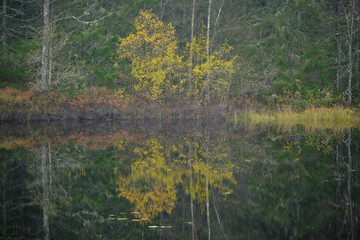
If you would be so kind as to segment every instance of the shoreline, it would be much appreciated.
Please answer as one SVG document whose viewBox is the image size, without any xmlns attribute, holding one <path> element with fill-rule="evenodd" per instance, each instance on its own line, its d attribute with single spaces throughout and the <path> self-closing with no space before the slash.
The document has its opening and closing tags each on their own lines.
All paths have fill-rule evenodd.
<svg viewBox="0 0 360 240">
<path fill-rule="evenodd" d="M 21 91 L 11 88 L 0 89 L 0 122 L 15 123 L 40 122 L 93 121 L 121 121 L 152 120 L 169 121 L 176 120 L 217 121 L 232 122 L 236 124 L 243 122 L 255 124 L 263 124 L 288 125 L 301 124 L 305 122 L 323 125 L 325 121 L 336 124 L 355 125 L 360 124 L 360 112 L 358 108 L 351 108 L 340 105 L 328 106 L 308 106 L 303 109 L 293 110 L 290 105 L 280 105 L 266 106 L 253 103 L 243 103 L 233 100 L 226 103 L 208 103 L 192 101 L 187 99 L 180 100 L 176 99 L 166 102 L 153 101 L 147 100 L 140 96 L 126 96 L 120 95 L 114 90 L 104 88 L 97 87 L 71 94 L 54 91 L 43 94 L 37 94 L 33 91 Z"/>
<path fill-rule="evenodd" d="M 12 88 L 0 89 L 0 122 L 8 122 L 59 121 L 70 120 L 74 121 L 97 120 L 137 120 L 156 119 L 160 120 L 165 119 L 192 120 L 203 119 L 227 119 L 231 116 L 233 109 L 227 105 L 221 103 L 217 104 L 207 104 L 186 100 L 174 100 L 166 102 L 149 101 L 140 96 L 123 96 L 118 94 L 115 90 L 111 90 L 104 88 L 95 87 L 71 95 L 62 93 L 55 91 L 44 94 L 37 94 L 32 91 L 23 92 Z"/>
</svg>

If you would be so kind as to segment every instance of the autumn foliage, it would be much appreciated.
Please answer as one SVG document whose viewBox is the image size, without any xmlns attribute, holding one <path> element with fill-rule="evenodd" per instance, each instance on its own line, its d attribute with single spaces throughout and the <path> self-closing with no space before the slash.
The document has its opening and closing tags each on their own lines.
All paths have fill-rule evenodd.
<svg viewBox="0 0 360 240">
<path fill-rule="evenodd" d="M 143 93 L 147 99 L 162 101 L 165 100 L 170 100 L 174 97 L 181 97 L 187 99 L 194 99 L 201 103 L 205 99 L 210 99 L 210 95 L 218 102 L 223 102 L 227 100 L 231 80 L 232 76 L 235 72 L 235 62 L 236 56 L 231 58 L 230 53 L 233 48 L 226 43 L 213 52 L 208 59 L 206 50 L 207 42 L 204 31 L 195 39 L 193 49 L 194 60 L 192 64 L 193 68 L 192 78 L 189 81 L 186 68 L 190 64 L 187 58 L 190 46 L 188 42 L 184 57 L 179 52 L 175 35 L 175 30 L 171 24 L 165 24 L 151 11 L 141 11 L 134 24 L 136 31 L 125 38 L 120 38 L 117 53 L 120 60 L 126 59 L 131 61 L 131 75 L 137 81 L 134 85 L 134 90 L 138 93 Z"/>
<path fill-rule="evenodd" d="M 30 117 L 35 114 L 39 114 L 46 118 L 52 115 L 57 116 L 62 118 L 66 115 L 76 114 L 93 113 L 101 111 L 110 114 L 116 109 L 123 109 L 127 108 L 131 101 L 130 99 L 122 99 L 117 96 L 117 92 L 105 88 L 97 87 L 93 87 L 72 95 L 72 96 L 57 91 L 53 91 L 43 95 L 39 95 L 32 91 L 26 91 L 24 92 L 11 88 L 0 89 L 0 107 L 2 111 L 1 119 L 4 120 L 11 119 L 13 114 L 26 114 Z"/>
<path fill-rule="evenodd" d="M 137 81 L 134 87 L 137 92 L 145 94 L 148 99 L 155 100 L 163 99 L 168 96 L 177 91 L 178 85 L 173 81 L 180 77 L 178 70 L 184 66 L 180 56 L 177 53 L 177 41 L 175 37 L 175 30 L 171 24 L 165 24 L 155 15 L 150 11 L 141 11 L 139 16 L 135 22 L 136 33 L 131 34 L 125 38 L 120 38 L 120 44 L 117 52 L 120 59 L 131 59 L 132 75 Z"/>
<path fill-rule="evenodd" d="M 0 117 L 0 121 L 21 121 L 44 120 L 48 121 L 57 120 L 105 120 L 116 119 L 120 120 L 129 119 L 156 119 L 160 120 L 169 119 L 200 119 L 210 117 L 214 119 L 223 119 L 229 116 L 227 114 L 226 106 L 221 104 L 212 106 L 211 108 L 205 109 L 196 103 L 186 100 L 182 100 L 175 105 L 170 102 L 160 102 L 156 100 L 149 100 L 145 94 L 138 94 L 134 97 L 117 90 L 111 90 L 99 87 L 95 87 L 70 95 L 71 94 L 54 91 L 39 95 L 31 91 L 21 91 L 11 88 L 0 89 L 0 106 L 1 110 Z"/>
</svg>

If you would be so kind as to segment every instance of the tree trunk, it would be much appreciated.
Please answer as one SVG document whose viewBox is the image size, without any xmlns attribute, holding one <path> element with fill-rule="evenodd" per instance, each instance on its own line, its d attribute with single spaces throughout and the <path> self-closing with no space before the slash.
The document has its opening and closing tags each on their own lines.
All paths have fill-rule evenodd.
<svg viewBox="0 0 360 240">
<path fill-rule="evenodd" d="M 337 76 L 336 83 L 337 89 L 344 90 L 343 83 L 342 85 L 341 68 L 342 49 L 342 39 L 341 32 L 340 34 L 341 28 L 339 24 L 338 24 L 336 33 L 337 49 L 338 54 L 337 63 Z M 339 16 L 342 14 L 343 10 L 341 1 L 339 0 L 337 3 L 336 11 L 336 15 Z"/>
<path fill-rule="evenodd" d="M 44 10 L 43 14 L 44 22 L 43 43 L 42 50 L 42 59 L 41 74 L 41 78 L 37 85 L 37 91 L 39 92 L 43 92 L 48 90 L 49 70 L 49 55 L 50 35 L 50 31 L 49 10 L 49 0 L 44 0 Z"/>
<path fill-rule="evenodd" d="M 206 181 L 206 212 L 207 216 L 208 234 L 208 240 L 211 240 L 211 235 L 210 218 L 210 213 L 209 209 L 210 205 L 209 200 L 209 167 L 210 169 L 209 160 L 209 150 L 208 145 L 209 141 L 207 138 L 206 149 L 206 154 L 207 164 Z"/>
<path fill-rule="evenodd" d="M 336 37 L 337 43 L 338 54 L 337 63 L 337 78 L 336 83 L 337 89 L 342 89 L 341 78 L 341 65 L 342 47 L 342 43 L 341 34 L 339 33 L 338 32 Z"/>
<path fill-rule="evenodd" d="M 354 25 L 355 5 L 355 0 L 353 0 L 349 3 L 351 4 L 349 12 L 350 16 L 350 23 L 348 23 L 348 58 L 349 62 L 348 69 L 349 73 L 348 84 L 348 105 L 351 106 L 352 98 L 352 87 L 353 67 L 353 52 L 352 47 L 354 32 Z"/>
<path fill-rule="evenodd" d="M 7 231 L 6 233 L 7 225 L 7 198 L 6 194 L 7 188 L 6 176 L 7 172 L 7 166 L 6 162 L 2 165 L 4 165 L 3 170 L 2 188 L 2 218 L 3 222 L 2 225 L 3 229 L 2 231 L 2 235 L 4 239 L 7 239 Z"/>
<path fill-rule="evenodd" d="M 41 174 L 42 172 L 42 179 L 43 199 L 43 218 L 44 238 L 45 240 L 49 239 L 49 233 L 50 235 L 49 226 L 49 220 L 48 216 L 49 208 L 49 176 L 48 171 L 49 169 L 47 165 L 48 159 L 47 146 L 43 145 L 40 150 L 40 155 L 42 163 Z"/>
<path fill-rule="evenodd" d="M 352 169 L 352 163 L 351 146 L 351 142 L 352 138 L 351 129 L 349 129 L 348 136 L 347 144 L 348 152 L 348 187 L 347 191 L 348 193 L 347 198 L 347 203 L 349 207 L 350 219 L 350 224 L 351 234 L 350 232 L 351 238 L 352 240 L 354 239 L 354 235 L 353 218 L 352 200 L 351 187 L 351 181 L 352 173 L 351 175 Z"/>
<path fill-rule="evenodd" d="M 212 49 L 212 48 L 216 34 L 217 30 L 217 28 L 219 20 L 222 10 L 224 4 L 224 0 L 222 0 L 222 2 L 218 11 L 214 26 L 214 28 L 211 42 L 210 43 L 210 49 Z"/>
<path fill-rule="evenodd" d="M 186 6 L 185 8 L 186 4 L 186 2 L 187 1 L 183 0 L 183 19 L 182 26 L 185 26 L 186 22 Z"/>
<path fill-rule="evenodd" d="M 359 71 L 360 60 L 359 53 L 360 55 L 359 48 L 359 40 L 360 34 L 358 34 L 358 38 L 356 40 L 355 55 L 356 53 L 355 62 L 355 80 L 356 88 L 360 87 L 359 86 L 360 78 L 360 69 Z"/>
<path fill-rule="evenodd" d="M 6 21 L 7 5 L 6 0 L 3 0 L 2 22 L 2 45 L 3 51 L 6 51 Z"/>
<path fill-rule="evenodd" d="M 190 205 L 191 217 L 192 235 L 192 240 L 195 240 L 195 227 L 194 214 L 193 197 L 193 187 L 192 168 L 191 157 L 192 159 L 191 152 L 191 147 L 189 150 L 189 169 L 190 187 Z"/>
<path fill-rule="evenodd" d="M 163 19 L 164 11 L 164 6 L 163 1 L 165 0 L 160 0 L 160 19 L 162 20 Z"/>
<path fill-rule="evenodd" d="M 195 10 L 196 0 L 193 0 L 192 11 L 191 28 L 191 40 L 190 47 L 188 71 L 188 80 L 190 93 L 192 96 L 192 77 L 193 59 L 193 53 L 194 29 L 195 14 Z"/>
<path fill-rule="evenodd" d="M 53 41 L 52 36 L 54 29 L 51 25 L 49 28 L 49 38 L 48 40 L 49 42 L 48 46 L 49 50 L 48 48 L 49 57 L 48 55 L 49 61 L 48 79 L 48 87 L 50 87 L 52 80 L 53 64 L 52 59 L 53 61 Z M 49 22 L 52 22 L 53 19 L 51 19 L 54 15 L 53 3 L 52 2 L 51 8 L 52 12 L 50 17 L 49 15 Z"/>
<path fill-rule="evenodd" d="M 210 102 L 210 32 L 211 14 L 211 10 L 212 0 L 209 0 L 208 9 L 207 27 L 207 40 L 206 44 L 207 54 L 207 62 L 209 65 L 209 66 L 207 70 L 206 84 L 207 90 L 207 100 L 209 104 Z"/>
<path fill-rule="evenodd" d="M 358 1 L 357 0 L 357 5 L 355 6 L 355 10 L 358 17 L 356 18 L 357 20 L 357 30 L 356 28 L 357 35 L 355 36 L 356 42 L 356 50 L 355 67 L 355 74 L 356 84 L 356 88 L 359 88 L 360 84 L 360 51 L 359 47 L 360 43 L 360 20 L 359 16 L 360 12 L 360 2 Z"/>
<path fill-rule="evenodd" d="M 207 171 L 206 178 L 206 207 L 207 217 L 208 233 L 208 240 L 212 239 L 211 238 L 211 233 L 210 220 L 210 216 L 209 205 L 210 207 L 209 200 L 209 171 Z"/>
<path fill-rule="evenodd" d="M 52 63 L 53 65 L 52 60 L 52 42 L 50 39 L 49 50 L 49 63 L 48 78 L 48 83 L 47 81 L 48 87 L 50 87 L 52 79 L 52 66 L 53 68 Z"/>
</svg>

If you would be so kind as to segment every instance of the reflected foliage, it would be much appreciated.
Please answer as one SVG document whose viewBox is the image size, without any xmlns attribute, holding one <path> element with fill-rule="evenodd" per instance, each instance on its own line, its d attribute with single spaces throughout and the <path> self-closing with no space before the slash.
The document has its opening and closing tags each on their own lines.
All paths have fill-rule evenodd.
<svg viewBox="0 0 360 240">
<path fill-rule="evenodd" d="M 157 139 L 153 138 L 145 141 L 145 143 L 137 147 L 133 151 L 136 157 L 131 162 L 131 174 L 126 176 L 118 174 L 117 180 L 119 196 L 124 197 L 135 204 L 135 212 L 139 212 L 139 218 L 149 220 L 157 217 L 159 213 L 163 211 L 170 214 L 175 206 L 177 199 L 177 185 L 183 185 L 187 195 L 191 192 L 200 205 L 202 212 L 205 207 L 206 190 L 205 181 L 206 176 L 209 176 L 209 181 L 213 188 L 222 192 L 231 193 L 232 189 L 225 182 L 237 183 L 233 176 L 235 165 L 229 161 L 226 142 L 221 138 L 216 146 L 211 145 L 203 146 L 209 143 L 201 137 L 196 137 L 192 139 L 187 138 L 181 139 L 177 142 L 169 143 L 160 137 Z M 193 189 L 190 189 L 189 182 L 189 174 L 193 174 Z M 192 166 L 189 170 L 189 163 L 191 160 Z M 213 148 L 210 154 L 208 147 Z"/>
<path fill-rule="evenodd" d="M 0 142 L 17 142 L 10 148 L 6 144 L 0 149 L 1 169 L 0 175 L 1 185 L 1 239 L 65 239 L 91 239 L 95 238 L 114 239 L 152 239 L 160 237 L 170 239 L 191 239 L 193 228 L 198 239 L 207 238 L 210 227 L 212 239 L 348 239 L 358 239 L 360 235 L 358 226 L 360 189 L 359 180 L 359 132 L 355 129 L 332 132 L 316 131 L 308 132 L 303 129 L 283 130 L 273 129 L 244 128 L 195 131 L 189 132 L 175 131 L 176 126 L 167 127 L 162 130 L 131 128 L 118 130 L 113 125 L 110 130 L 104 127 L 95 133 L 86 129 L 64 133 L 52 130 L 52 136 L 33 129 L 28 133 L 3 135 Z M 209 207 L 209 225 L 207 221 L 207 203 Z"/>
</svg>

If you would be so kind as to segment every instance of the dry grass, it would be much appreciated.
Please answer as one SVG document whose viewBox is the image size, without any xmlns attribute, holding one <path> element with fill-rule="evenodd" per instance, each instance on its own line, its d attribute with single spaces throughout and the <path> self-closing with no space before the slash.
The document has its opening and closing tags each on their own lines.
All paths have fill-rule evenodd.
<svg viewBox="0 0 360 240">
<path fill-rule="evenodd" d="M 282 128 L 289 129 L 295 126 L 302 126 L 308 130 L 322 130 L 329 129 L 335 131 L 340 131 L 348 128 L 360 126 L 360 115 L 358 110 L 351 109 L 340 106 L 335 106 L 330 108 L 322 107 L 314 108 L 316 107 L 311 107 L 301 112 L 295 112 L 290 108 L 274 111 L 265 110 L 259 111 L 250 111 L 243 114 L 242 118 L 251 125 L 269 125 L 278 126 Z"/>
</svg>

